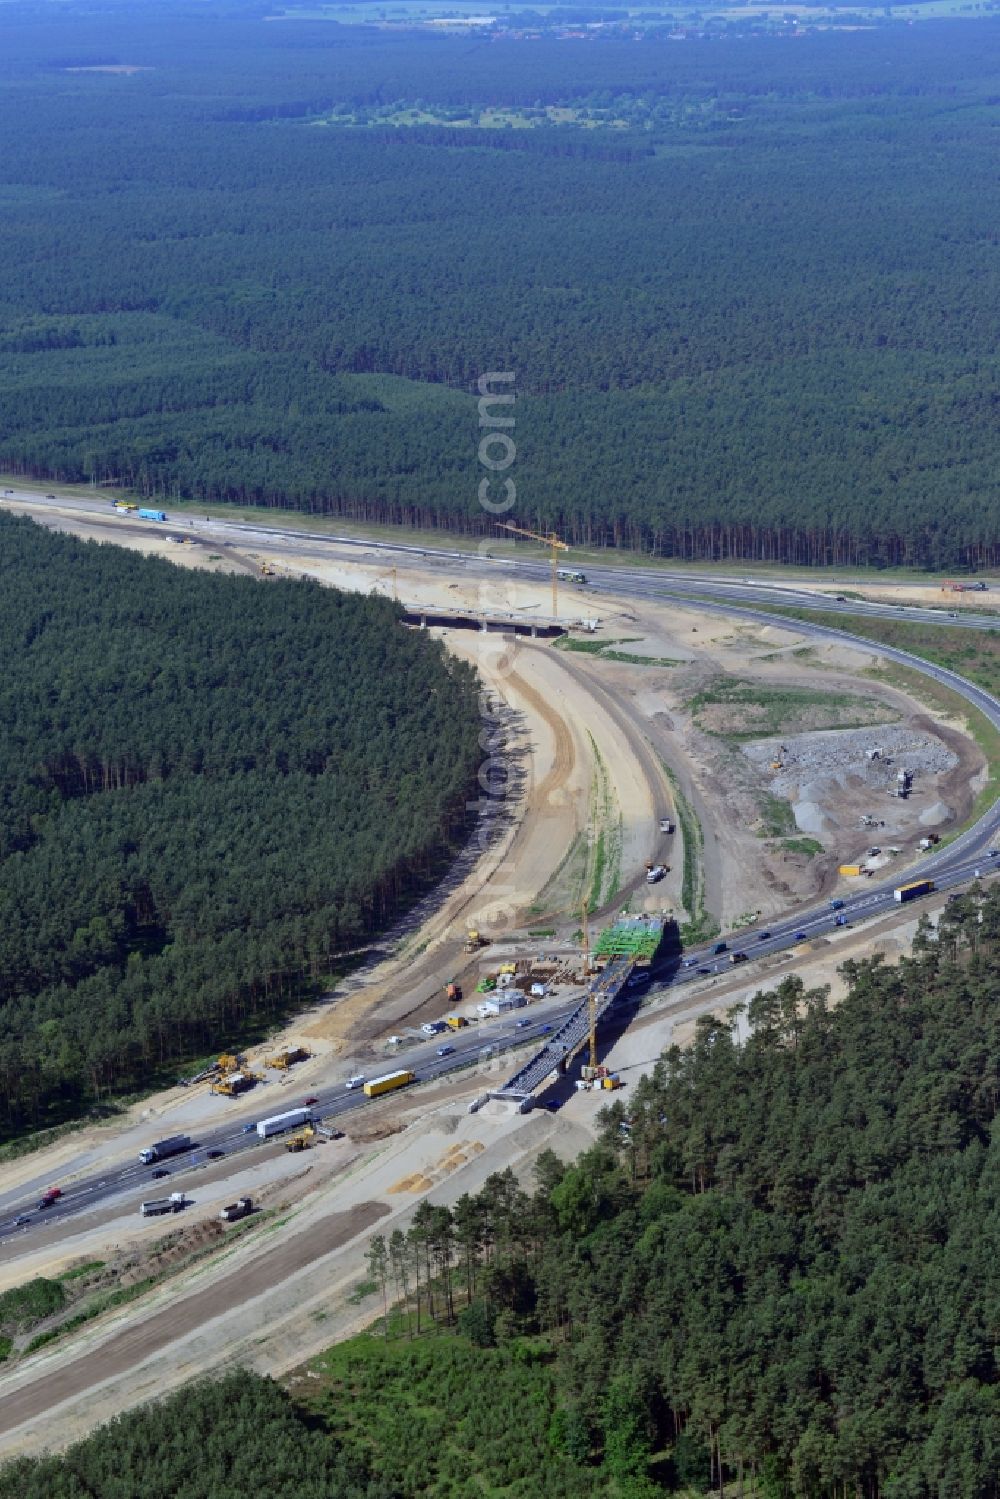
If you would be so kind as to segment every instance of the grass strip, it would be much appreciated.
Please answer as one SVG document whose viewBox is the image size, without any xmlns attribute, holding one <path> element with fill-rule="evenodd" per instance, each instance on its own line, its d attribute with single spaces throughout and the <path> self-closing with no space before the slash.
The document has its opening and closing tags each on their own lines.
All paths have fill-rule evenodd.
<svg viewBox="0 0 1000 1499">
<path fill-rule="evenodd" d="M 671 786 L 683 845 L 683 861 L 681 903 L 689 918 L 679 929 L 682 945 L 691 946 L 709 939 L 719 931 L 719 923 L 704 907 L 703 834 L 693 809 L 680 787 L 678 778 L 673 770 L 661 757 L 660 764 Z"/>
</svg>

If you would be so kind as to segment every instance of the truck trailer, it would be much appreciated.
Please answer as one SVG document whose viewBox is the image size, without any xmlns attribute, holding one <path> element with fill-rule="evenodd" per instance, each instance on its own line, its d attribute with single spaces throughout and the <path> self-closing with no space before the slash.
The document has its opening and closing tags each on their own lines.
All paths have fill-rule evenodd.
<svg viewBox="0 0 1000 1499">
<path fill-rule="evenodd" d="M 260 1139 L 264 1140 L 311 1122 L 311 1110 L 307 1108 L 299 1108 L 259 1121 L 256 1126 L 257 1133 Z"/>
<path fill-rule="evenodd" d="M 904 902 L 932 892 L 935 888 L 934 881 L 930 879 L 921 879 L 896 888 L 893 893 L 895 901 Z"/>
<path fill-rule="evenodd" d="M 137 513 L 140 518 L 161 522 L 165 522 L 167 518 L 166 514 L 162 510 L 146 508 L 140 508 Z"/>
<path fill-rule="evenodd" d="M 373 1079 L 365 1083 L 364 1092 L 370 1098 L 377 1097 L 407 1085 L 415 1081 L 415 1074 L 408 1070 L 399 1070 Z"/>
<path fill-rule="evenodd" d="M 192 1148 L 190 1137 L 182 1134 L 163 1139 L 140 1151 L 138 1157 L 141 1164 L 152 1164 Z"/>
<path fill-rule="evenodd" d="M 187 1206 L 187 1200 L 184 1192 L 175 1192 L 166 1198 L 151 1200 L 142 1202 L 140 1206 L 140 1214 L 144 1217 L 159 1216 L 180 1211 Z"/>
</svg>

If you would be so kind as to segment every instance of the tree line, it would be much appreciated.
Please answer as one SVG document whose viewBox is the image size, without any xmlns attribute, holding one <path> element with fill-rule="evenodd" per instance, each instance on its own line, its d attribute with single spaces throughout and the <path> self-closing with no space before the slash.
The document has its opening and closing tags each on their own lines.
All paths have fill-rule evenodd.
<svg viewBox="0 0 1000 1499">
<path fill-rule="evenodd" d="M 849 993 L 837 1006 L 793 977 L 748 1003 L 749 1039 L 737 1040 L 737 1016 L 702 1019 L 690 1049 L 673 1048 L 604 1116 L 601 1142 L 569 1166 L 547 1151 L 539 1156 L 531 1193 L 508 1170 L 450 1206 L 421 1203 L 408 1230 L 372 1238 L 368 1264 L 385 1300 L 384 1337 L 405 1342 L 447 1325 L 478 1348 L 541 1357 L 550 1367 L 550 1462 L 562 1453 L 592 1473 L 594 1491 L 649 1496 L 682 1487 L 795 1496 L 997 1496 L 1000 1401 L 995 1332 L 1000 1281 L 992 1241 L 1000 1036 L 995 1000 L 1000 982 L 1000 895 L 975 888 L 946 907 L 936 933 L 923 923 L 910 956 L 891 968 L 879 959 L 846 963 Z M 336 1433 L 350 1441 L 351 1410 L 342 1387 L 323 1408 Z M 395 1477 L 399 1463 L 383 1452 L 374 1466 Z"/>
<path fill-rule="evenodd" d="M 260 1031 L 321 986 L 343 961 L 338 955 L 371 941 L 440 871 L 467 827 L 466 803 L 479 759 L 474 674 L 424 634 L 402 628 L 395 604 L 304 584 L 196 574 L 110 546 L 78 543 L 23 521 L 0 517 L 5 573 L 0 612 L 0 1031 L 0 1128 L 5 1133 L 43 1124 L 152 1081 L 183 1061 Z"/>
<path fill-rule="evenodd" d="M 478 503 L 476 379 L 489 368 L 516 372 L 519 519 L 587 546 L 632 546 L 665 556 L 846 565 L 991 566 L 997 559 L 997 274 L 991 253 L 994 155 L 989 109 L 999 81 L 993 52 L 975 41 L 994 25 L 739 42 L 489 45 L 466 51 L 451 38 L 376 36 L 357 28 L 290 26 L 174 14 L 0 24 L 0 128 L 12 143 L 0 167 L 0 404 L 0 461 L 12 473 L 121 483 L 146 496 L 268 505 L 390 523 L 479 531 L 488 524 Z M 442 108 L 553 104 L 620 112 L 627 128 L 491 130 L 340 128 L 323 123 L 334 107 L 371 108 L 403 98 Z M 149 69 L 128 78 L 70 72 L 104 47 Z M 686 128 L 707 107 L 712 129 Z"/>
<path fill-rule="evenodd" d="M 995 1256 L 997 1114 L 1000 1103 L 1000 895 L 975 887 L 945 908 L 935 932 L 922 922 L 911 955 L 892 967 L 878 959 L 847 962 L 848 995 L 836 1006 L 794 977 L 750 1000 L 746 1015 L 703 1019 L 690 1049 L 673 1048 L 603 1113 L 600 1140 L 570 1164 L 542 1149 L 530 1185 L 505 1169 L 451 1203 L 421 1202 L 406 1225 L 369 1240 L 368 1279 L 356 1292 L 378 1311 L 369 1333 L 328 1350 L 283 1391 L 251 1374 L 233 1374 L 122 1417 L 61 1457 L 24 1461 L 0 1471 L 0 1499 L 132 1493 L 223 1499 L 249 1479 L 279 1499 L 362 1493 L 377 1499 L 470 1499 L 487 1491 L 521 1499 L 650 1499 L 665 1493 L 772 1496 L 776 1499 L 941 1499 L 997 1499 L 1000 1401 L 996 1348 L 1000 1279 Z"/>
</svg>

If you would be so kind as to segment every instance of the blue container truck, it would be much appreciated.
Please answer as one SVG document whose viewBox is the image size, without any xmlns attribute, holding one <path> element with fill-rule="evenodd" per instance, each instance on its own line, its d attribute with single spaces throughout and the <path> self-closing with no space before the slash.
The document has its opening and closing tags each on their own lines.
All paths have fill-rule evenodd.
<svg viewBox="0 0 1000 1499">
<path fill-rule="evenodd" d="M 138 517 L 161 522 L 165 522 L 167 518 L 166 514 L 161 510 L 146 508 L 140 508 L 138 511 Z"/>
</svg>

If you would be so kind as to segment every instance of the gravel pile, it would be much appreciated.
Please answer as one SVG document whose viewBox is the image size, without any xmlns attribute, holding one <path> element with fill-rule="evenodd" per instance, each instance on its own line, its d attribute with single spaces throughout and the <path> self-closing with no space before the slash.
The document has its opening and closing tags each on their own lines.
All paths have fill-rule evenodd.
<svg viewBox="0 0 1000 1499">
<path fill-rule="evenodd" d="M 768 780 L 771 793 L 799 802 L 822 801 L 821 788 L 828 791 L 831 780 L 845 785 L 849 777 L 856 788 L 859 780 L 875 793 L 894 788 L 899 770 L 906 768 L 918 783 L 921 776 L 949 771 L 958 764 L 958 757 L 940 741 L 899 723 L 862 729 L 821 731 L 785 738 L 754 741 L 741 746 L 752 766 Z M 868 757 L 873 749 L 881 749 L 881 757 L 873 760 Z M 781 762 L 781 770 L 771 771 L 772 762 Z"/>
</svg>

